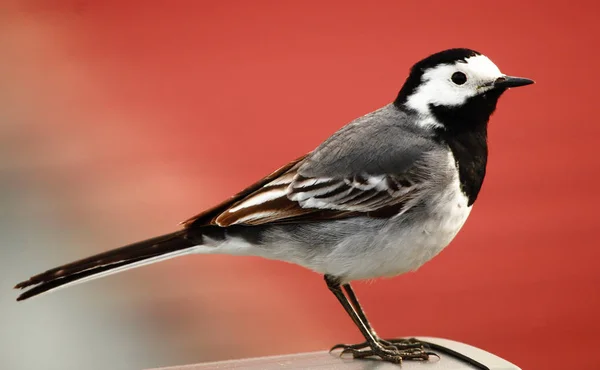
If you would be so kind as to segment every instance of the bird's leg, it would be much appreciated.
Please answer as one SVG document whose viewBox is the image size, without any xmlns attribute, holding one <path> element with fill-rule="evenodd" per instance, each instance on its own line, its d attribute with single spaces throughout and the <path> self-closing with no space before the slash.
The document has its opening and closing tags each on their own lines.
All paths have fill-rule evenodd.
<svg viewBox="0 0 600 370">
<path fill-rule="evenodd" d="M 399 350 L 410 349 L 418 349 L 423 350 L 423 344 L 414 338 L 406 339 L 394 339 L 386 340 L 379 338 L 369 322 L 350 284 L 345 284 L 341 286 L 345 291 L 351 304 L 354 308 L 358 316 L 374 338 L 377 341 L 385 347 L 390 348 L 394 348 Z M 367 341 L 362 343 L 352 345 L 344 344 L 338 344 L 332 347 L 331 350 L 342 349 L 347 350 L 345 349 L 360 350 L 369 347 L 369 343 Z"/>
<path fill-rule="evenodd" d="M 369 322 L 353 290 L 353 289 L 349 283 L 342 285 L 342 286 L 346 293 L 351 303 L 357 312 L 358 315 L 372 334 L 376 338 L 378 338 L 376 333 Z"/>
<path fill-rule="evenodd" d="M 423 344 L 414 338 L 405 339 L 401 338 L 398 338 L 386 340 L 379 338 L 369 322 L 350 284 L 343 284 L 342 286 L 350 302 L 354 308 L 358 316 L 370 332 L 371 334 L 378 342 L 386 347 L 393 347 L 397 349 L 423 349 Z M 367 342 L 352 345 L 342 344 L 338 344 L 332 347 L 330 350 L 351 348 L 354 349 L 363 349 L 369 347 L 369 343 Z"/>
<path fill-rule="evenodd" d="M 362 318 L 366 319 L 364 313 L 360 316 L 355 308 L 344 294 L 342 287 L 338 279 L 332 276 L 325 275 L 325 280 L 330 291 L 335 295 L 355 324 L 359 329 L 366 340 L 365 345 L 358 348 L 351 346 L 344 346 L 341 354 L 351 353 L 354 358 L 378 357 L 385 361 L 396 363 L 400 363 L 404 360 L 427 360 L 432 353 L 424 351 L 421 347 L 415 348 L 397 348 L 394 346 L 386 346 L 380 342 L 372 332 L 372 329 L 366 325 Z"/>
</svg>

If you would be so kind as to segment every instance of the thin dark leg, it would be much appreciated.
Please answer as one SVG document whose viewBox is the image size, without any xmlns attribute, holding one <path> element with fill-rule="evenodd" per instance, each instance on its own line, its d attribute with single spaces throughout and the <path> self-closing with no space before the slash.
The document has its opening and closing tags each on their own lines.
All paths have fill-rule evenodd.
<svg viewBox="0 0 600 370">
<path fill-rule="evenodd" d="M 407 339 L 396 339 L 386 340 L 379 338 L 375 331 L 370 324 L 350 284 L 344 284 L 342 287 L 361 321 L 374 338 L 374 339 L 387 348 L 395 348 L 400 350 L 407 349 L 423 349 L 423 346 L 420 342 L 413 338 Z M 363 343 L 351 345 L 343 344 L 338 344 L 332 347 L 331 350 L 342 349 L 349 349 L 360 350 L 369 347 L 369 342 L 363 342 Z"/>
<path fill-rule="evenodd" d="M 345 291 L 348 298 L 355 309 L 359 317 L 375 338 L 377 336 L 369 322 L 350 284 L 341 285 Z"/>
<path fill-rule="evenodd" d="M 329 275 L 325 275 L 325 280 L 329 289 L 334 294 L 363 335 L 366 340 L 365 346 L 361 347 L 365 349 L 352 348 L 352 346 L 346 346 L 341 354 L 350 353 L 356 358 L 362 358 L 374 356 L 379 356 L 382 360 L 400 364 L 403 359 L 418 360 L 428 360 L 430 353 L 424 351 L 420 348 L 399 350 L 398 348 L 387 348 L 383 346 L 371 332 L 371 331 L 363 321 L 353 306 L 343 292 L 338 279 Z M 364 313 L 361 315 L 366 319 Z"/>
<path fill-rule="evenodd" d="M 325 275 L 325 280 L 329 289 L 336 297 L 342 305 L 355 324 L 359 329 L 369 344 L 377 344 L 375 338 L 369 329 L 357 313 L 355 309 L 348 300 L 342 291 L 341 286 L 337 279 L 329 275 Z"/>
</svg>

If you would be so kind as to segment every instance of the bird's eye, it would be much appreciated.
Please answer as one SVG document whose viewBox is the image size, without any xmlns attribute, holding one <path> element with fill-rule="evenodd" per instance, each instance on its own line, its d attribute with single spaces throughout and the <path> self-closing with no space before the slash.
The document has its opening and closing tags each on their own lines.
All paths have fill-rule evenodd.
<svg viewBox="0 0 600 370">
<path fill-rule="evenodd" d="M 460 72 L 455 72 L 451 77 L 451 79 L 455 84 L 460 85 L 464 84 L 467 80 L 467 76 L 464 73 Z"/>
</svg>

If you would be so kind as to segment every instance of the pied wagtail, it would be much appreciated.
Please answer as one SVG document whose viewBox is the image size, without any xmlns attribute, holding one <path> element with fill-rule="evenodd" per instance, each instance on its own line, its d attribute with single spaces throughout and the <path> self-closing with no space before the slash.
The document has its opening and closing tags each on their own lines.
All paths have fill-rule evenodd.
<svg viewBox="0 0 600 370">
<path fill-rule="evenodd" d="M 507 89 L 532 84 L 532 80 L 504 75 L 490 59 L 476 51 L 458 48 L 436 53 L 416 63 L 393 103 L 350 122 L 311 152 L 287 164 L 229 199 L 184 222 L 181 230 L 112 250 L 49 270 L 16 285 L 18 289 L 29 288 L 17 298 L 22 300 L 56 289 L 178 256 L 196 253 L 258 256 L 295 263 L 324 275 L 327 286 L 339 301 L 366 339 L 363 344 L 334 346 L 357 358 L 374 357 L 396 363 L 404 360 L 426 360 L 432 353 L 427 351 L 427 344 L 411 339 L 382 340 L 372 329 L 350 285 L 350 281 L 393 276 L 416 270 L 448 245 L 464 224 L 478 195 L 485 175 L 487 158 L 487 124 L 499 98 Z"/>
</svg>

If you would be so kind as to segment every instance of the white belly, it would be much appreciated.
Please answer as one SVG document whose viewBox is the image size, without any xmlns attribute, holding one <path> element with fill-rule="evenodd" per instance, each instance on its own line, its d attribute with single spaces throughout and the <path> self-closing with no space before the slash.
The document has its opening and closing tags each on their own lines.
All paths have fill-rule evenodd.
<svg viewBox="0 0 600 370">
<path fill-rule="evenodd" d="M 362 258 L 353 258 L 342 250 L 343 246 L 330 256 L 328 267 L 326 272 L 335 276 L 343 276 L 345 281 L 368 279 L 379 277 L 389 277 L 416 270 L 439 253 L 450 243 L 464 224 L 471 210 L 467 198 L 460 189 L 458 178 L 445 190 L 428 199 L 428 206 L 421 210 L 390 220 L 388 224 L 379 234 L 365 251 Z M 403 217 L 407 217 L 414 221 L 401 220 Z"/>
</svg>

